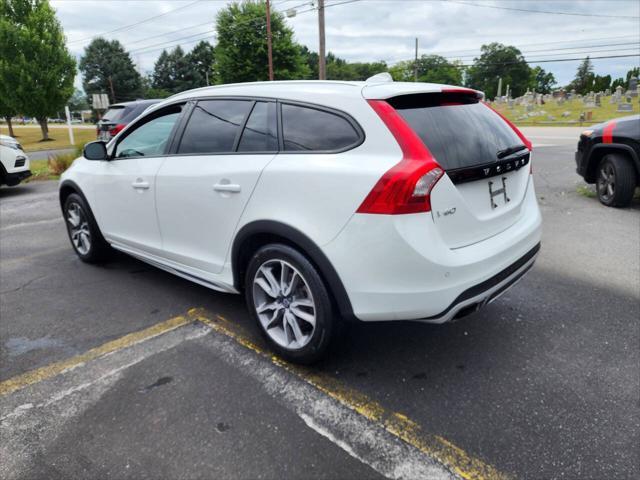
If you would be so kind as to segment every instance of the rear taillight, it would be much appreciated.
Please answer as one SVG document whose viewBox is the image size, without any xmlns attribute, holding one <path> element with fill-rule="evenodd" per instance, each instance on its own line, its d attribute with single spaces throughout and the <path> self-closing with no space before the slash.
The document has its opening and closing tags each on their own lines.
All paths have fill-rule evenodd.
<svg viewBox="0 0 640 480">
<path fill-rule="evenodd" d="M 110 135 L 113 136 L 117 135 L 126 125 L 124 124 L 117 124 L 116 126 L 109 130 Z"/>
<path fill-rule="evenodd" d="M 430 194 L 434 186 L 444 173 L 443 169 L 439 166 L 424 143 L 390 104 L 383 100 L 369 100 L 368 102 L 385 124 L 399 144 L 403 154 L 403 159 L 382 176 L 357 210 L 358 213 L 377 214 L 404 214 L 426 212 L 431 211 Z"/>
</svg>

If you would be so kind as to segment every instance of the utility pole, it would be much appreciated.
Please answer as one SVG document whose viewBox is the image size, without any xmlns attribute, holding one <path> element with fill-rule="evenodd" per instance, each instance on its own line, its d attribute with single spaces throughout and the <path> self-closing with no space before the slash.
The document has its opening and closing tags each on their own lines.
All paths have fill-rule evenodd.
<svg viewBox="0 0 640 480">
<path fill-rule="evenodd" d="M 415 41 L 415 52 L 414 71 L 414 82 L 418 82 L 418 39 L 416 36 Z"/>
<path fill-rule="evenodd" d="M 318 71 L 320 80 L 326 80 L 326 68 L 325 45 L 325 9 L 324 0 L 318 0 L 318 11 L 319 33 L 319 58 Z"/>
<path fill-rule="evenodd" d="M 272 49 L 271 19 L 270 16 L 270 0 L 266 0 L 266 16 L 267 36 L 268 58 L 269 80 L 272 81 L 274 80 Z"/>
<path fill-rule="evenodd" d="M 111 93 L 112 99 L 112 103 L 115 103 L 116 101 L 115 95 L 114 88 L 111 75 L 109 75 L 108 79 Z"/>
</svg>

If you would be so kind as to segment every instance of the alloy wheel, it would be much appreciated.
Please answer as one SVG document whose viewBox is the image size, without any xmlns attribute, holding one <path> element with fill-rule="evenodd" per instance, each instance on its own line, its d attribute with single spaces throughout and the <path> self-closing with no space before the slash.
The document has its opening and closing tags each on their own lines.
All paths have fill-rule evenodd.
<svg viewBox="0 0 640 480">
<path fill-rule="evenodd" d="M 74 202 L 69 204 L 66 218 L 72 242 L 78 253 L 85 256 L 91 249 L 91 235 L 87 218 L 83 210 L 82 206 Z"/>
<path fill-rule="evenodd" d="M 600 197 L 604 202 L 608 202 L 614 197 L 616 183 L 615 172 L 613 165 L 607 162 L 599 168 L 597 182 L 597 186 Z"/>
<path fill-rule="evenodd" d="M 269 337 L 280 346 L 291 350 L 303 348 L 311 339 L 316 327 L 316 309 L 313 296 L 307 282 L 299 271 L 292 265 L 285 260 L 275 259 L 264 262 L 256 272 L 253 282 L 253 301 L 260 323 Z"/>
</svg>

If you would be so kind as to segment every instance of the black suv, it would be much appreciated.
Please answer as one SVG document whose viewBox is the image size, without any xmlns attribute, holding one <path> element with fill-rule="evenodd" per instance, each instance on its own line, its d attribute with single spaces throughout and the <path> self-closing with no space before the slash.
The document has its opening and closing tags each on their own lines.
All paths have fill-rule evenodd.
<svg viewBox="0 0 640 480">
<path fill-rule="evenodd" d="M 619 207 L 626 207 L 631 204 L 636 186 L 640 185 L 640 114 L 609 121 L 593 126 L 581 134 L 576 154 L 577 172 L 584 178 L 587 183 L 596 183 L 599 200 L 606 206 Z"/>
<path fill-rule="evenodd" d="M 149 99 L 147 100 L 139 100 L 114 104 L 110 105 L 108 109 L 96 125 L 96 130 L 97 138 L 107 142 L 117 134 L 121 130 L 143 112 L 150 106 L 161 101 L 158 99 Z"/>
</svg>

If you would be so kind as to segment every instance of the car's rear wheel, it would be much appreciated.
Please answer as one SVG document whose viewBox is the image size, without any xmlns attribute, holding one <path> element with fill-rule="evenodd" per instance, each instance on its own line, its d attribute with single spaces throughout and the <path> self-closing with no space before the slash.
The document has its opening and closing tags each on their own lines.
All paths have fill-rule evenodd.
<svg viewBox="0 0 640 480">
<path fill-rule="evenodd" d="M 82 261 L 89 263 L 94 263 L 106 260 L 111 254 L 111 248 L 102 235 L 97 225 L 90 209 L 86 202 L 80 195 L 73 193 L 66 198 L 63 209 L 65 222 L 70 240 L 75 252 Z"/>
<path fill-rule="evenodd" d="M 311 363 L 319 359 L 324 354 L 330 343 L 334 325 L 330 296 L 322 279 L 314 266 L 298 251 L 286 245 L 280 244 L 270 244 L 259 249 L 249 262 L 245 279 L 245 294 L 248 308 L 258 324 L 264 336 L 274 350 L 286 359 L 300 363 Z"/>
<path fill-rule="evenodd" d="M 636 184 L 636 173 L 634 167 L 631 162 L 626 156 L 619 154 L 610 154 L 603 157 L 598 166 L 596 181 L 597 191 L 600 202 L 607 206 L 616 207 L 626 207 L 630 205 L 633 197 Z"/>
</svg>

